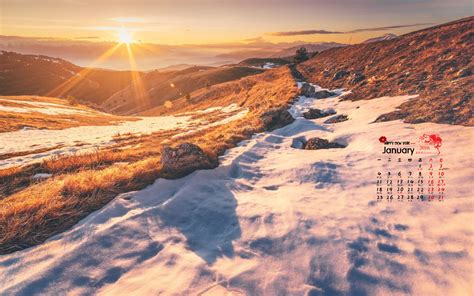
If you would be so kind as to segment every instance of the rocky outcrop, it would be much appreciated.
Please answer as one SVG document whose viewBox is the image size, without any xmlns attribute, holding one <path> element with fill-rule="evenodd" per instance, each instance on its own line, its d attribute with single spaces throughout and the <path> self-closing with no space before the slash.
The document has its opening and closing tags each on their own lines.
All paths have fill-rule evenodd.
<svg viewBox="0 0 474 296">
<path fill-rule="evenodd" d="M 327 149 L 340 148 L 344 148 L 347 146 L 336 142 L 329 142 L 328 140 L 316 137 L 306 140 L 305 137 L 296 137 L 298 138 L 294 138 L 292 142 L 291 147 L 297 149 L 312 150 Z"/>
<path fill-rule="evenodd" d="M 199 146 L 189 143 L 183 143 L 175 148 L 169 147 L 165 147 L 162 149 L 161 162 L 164 173 L 176 178 L 184 176 L 196 170 L 203 169 L 211 169 L 218 166 L 218 160 L 206 154 Z"/>
<path fill-rule="evenodd" d="M 285 126 L 292 123 L 295 119 L 292 116 L 287 109 L 282 107 L 283 108 L 274 108 L 267 111 L 261 115 L 261 119 L 264 126 L 264 130 L 267 131 L 271 131 Z"/>
<path fill-rule="evenodd" d="M 336 72 L 333 77 L 333 81 L 335 81 L 341 79 L 345 77 L 349 74 L 349 72 L 345 70 L 341 70 L 337 72 Z"/>
<path fill-rule="evenodd" d="M 329 91 L 326 90 L 316 91 L 313 97 L 317 99 L 322 99 L 330 97 L 337 95 L 336 93 Z"/>
<path fill-rule="evenodd" d="M 342 115 L 337 115 L 330 118 L 323 122 L 327 124 L 332 124 L 341 122 L 346 121 L 348 120 L 348 116 L 344 114 L 340 114 Z"/>
<path fill-rule="evenodd" d="M 363 81 L 366 77 L 361 72 L 357 71 L 353 73 L 349 76 L 349 84 L 354 85 L 359 83 Z"/>
<path fill-rule="evenodd" d="M 310 108 L 309 110 L 303 113 L 303 117 L 306 119 L 313 119 L 322 118 L 327 116 L 336 114 L 337 113 L 333 110 L 332 110 L 322 111 L 324 110 Z"/>
<path fill-rule="evenodd" d="M 303 149 L 308 150 L 328 149 L 335 148 L 344 148 L 347 146 L 338 143 L 336 142 L 329 142 L 328 140 L 320 138 L 314 137 L 316 138 L 311 138 L 304 144 Z"/>
<path fill-rule="evenodd" d="M 316 91 L 315 87 L 312 85 L 308 83 L 303 83 L 303 84 L 300 91 L 300 95 L 312 98 L 321 99 L 326 98 L 337 95 L 336 93 L 326 90 L 322 90 Z"/>
<path fill-rule="evenodd" d="M 315 87 L 312 85 L 308 83 L 303 83 L 300 90 L 300 95 L 303 96 L 309 97 L 313 97 L 315 93 Z"/>
</svg>

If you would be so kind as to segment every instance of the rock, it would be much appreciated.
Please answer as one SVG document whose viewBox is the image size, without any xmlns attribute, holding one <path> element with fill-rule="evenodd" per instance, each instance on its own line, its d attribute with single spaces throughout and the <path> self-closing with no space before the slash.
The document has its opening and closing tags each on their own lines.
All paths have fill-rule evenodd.
<svg viewBox="0 0 474 296">
<path fill-rule="evenodd" d="M 303 96 L 309 97 L 313 97 L 315 93 L 315 87 L 308 83 L 303 83 L 300 91 L 300 95 Z"/>
<path fill-rule="evenodd" d="M 303 113 L 303 117 L 307 119 L 315 119 L 324 117 L 335 114 L 337 113 L 334 110 L 324 111 L 323 110 L 310 108 L 308 111 Z"/>
<path fill-rule="evenodd" d="M 261 119 L 263 123 L 265 131 L 271 131 L 285 126 L 292 123 L 295 120 L 286 108 L 281 107 L 283 108 L 274 108 L 267 111 L 261 115 Z"/>
<path fill-rule="evenodd" d="M 333 81 L 338 80 L 348 75 L 349 73 L 350 72 L 343 70 L 341 70 L 337 72 L 336 73 L 333 77 Z"/>
<path fill-rule="evenodd" d="M 355 85 L 356 84 L 364 80 L 365 80 L 366 77 L 362 73 L 357 71 L 357 72 L 352 73 L 349 78 L 349 84 Z"/>
<path fill-rule="evenodd" d="M 305 143 L 303 148 L 306 150 L 331 149 L 332 148 L 344 148 L 347 146 L 338 143 L 336 142 L 329 142 L 328 140 L 320 138 L 314 137 L 316 138 L 311 138 Z"/>
<path fill-rule="evenodd" d="M 218 166 L 218 162 L 217 158 L 212 158 L 203 151 L 199 146 L 189 143 L 184 143 L 174 148 L 167 146 L 162 149 L 161 163 L 163 167 L 163 172 L 170 174 L 174 177 L 181 177 L 199 169 L 211 169 Z"/>
<path fill-rule="evenodd" d="M 300 95 L 303 96 L 319 99 L 325 98 L 337 95 L 336 93 L 327 90 L 323 90 L 317 91 L 316 90 L 314 86 L 308 83 L 303 83 L 303 84 L 300 91 Z"/>
<path fill-rule="evenodd" d="M 299 137 L 297 138 L 293 138 L 292 141 L 291 147 L 294 148 L 299 149 L 303 149 L 306 143 L 306 141 L 304 137 Z"/>
<path fill-rule="evenodd" d="M 381 115 L 378 117 L 377 118 L 374 122 L 383 122 L 400 119 L 406 118 L 409 114 L 406 112 L 402 112 L 401 110 L 397 110 L 395 111 Z"/>
<path fill-rule="evenodd" d="M 336 93 L 329 91 L 325 90 L 321 90 L 314 93 L 313 97 L 317 99 L 321 99 L 331 97 L 337 95 Z"/>
<path fill-rule="evenodd" d="M 337 115 L 330 118 L 323 122 L 329 124 L 337 123 L 341 122 L 346 121 L 348 120 L 348 116 L 344 114 L 340 114 L 342 115 Z"/>
<path fill-rule="evenodd" d="M 470 68 L 467 68 L 459 70 L 456 74 L 457 77 L 460 78 L 472 75 L 472 72 Z"/>
</svg>

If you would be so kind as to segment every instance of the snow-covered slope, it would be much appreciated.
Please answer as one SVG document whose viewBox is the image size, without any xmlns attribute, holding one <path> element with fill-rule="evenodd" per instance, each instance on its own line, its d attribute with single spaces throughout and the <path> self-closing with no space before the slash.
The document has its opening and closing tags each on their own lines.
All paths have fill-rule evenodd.
<svg viewBox="0 0 474 296">
<path fill-rule="evenodd" d="M 392 110 L 410 97 L 403 96 L 352 102 L 339 102 L 337 98 L 317 100 L 301 97 L 291 111 L 297 118 L 294 123 L 273 132 L 259 134 L 230 150 L 220 160 L 220 166 L 213 170 L 199 171 L 179 180 L 160 179 L 144 190 L 120 195 L 102 209 L 90 215 L 72 229 L 36 247 L 0 257 L 0 293 L 11 295 L 58 294 L 89 295 L 94 293 L 108 295 L 223 295 L 227 292 L 233 295 L 376 295 L 467 295 L 472 289 L 473 240 L 471 187 L 473 174 L 472 157 L 465 152 L 472 146 L 472 128 L 429 123 L 413 125 L 397 121 L 372 123 L 379 115 Z M 382 135 L 393 135 L 400 139 L 413 138 L 433 131 L 443 136 L 443 155 L 448 165 L 446 198 L 444 202 L 376 202 L 375 178 L 381 164 L 376 160 L 381 148 L 378 138 Z M 304 150 L 291 148 L 294 138 L 315 136 L 348 144 L 346 149 Z M 347 114 L 350 120 L 335 124 L 323 124 L 325 118 L 310 121 L 300 117 L 302 111 L 311 106 L 322 109 L 333 108 L 340 114 Z"/>
<path fill-rule="evenodd" d="M 0 155 L 23 151 L 32 153 L 0 160 L 0 168 L 16 166 L 39 161 L 54 156 L 88 151 L 109 146 L 114 143 L 114 136 L 125 134 L 142 135 L 160 131 L 179 129 L 181 131 L 175 137 L 191 133 L 213 126 L 221 125 L 240 118 L 246 115 L 249 110 L 238 107 L 235 103 L 225 107 L 215 107 L 188 113 L 177 116 L 129 117 L 138 120 L 134 121 L 124 121 L 109 125 L 95 126 L 82 126 L 57 130 L 53 130 L 26 128 L 18 131 L 0 133 Z M 202 119 L 193 119 L 193 115 L 206 114 L 206 113 L 217 112 L 229 115 L 213 122 Z M 80 110 L 60 108 L 44 105 L 44 108 L 35 108 L 43 112 L 85 112 Z M 51 149 L 37 153 L 37 149 Z M 28 139 L 28 141 L 17 141 L 17 139 Z M 15 107 L 4 107 L 11 109 Z"/>
<path fill-rule="evenodd" d="M 363 43 L 369 43 L 381 41 L 395 39 L 393 38 L 397 38 L 397 35 L 392 33 L 388 33 L 381 36 L 376 37 L 365 40 Z"/>
</svg>

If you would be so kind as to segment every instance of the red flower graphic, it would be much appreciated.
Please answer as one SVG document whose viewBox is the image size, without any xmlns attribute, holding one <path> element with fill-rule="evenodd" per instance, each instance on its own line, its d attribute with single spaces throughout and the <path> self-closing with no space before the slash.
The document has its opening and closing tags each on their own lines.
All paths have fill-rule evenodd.
<svg viewBox="0 0 474 296">
<path fill-rule="evenodd" d="M 387 140 L 388 139 L 384 136 L 381 136 L 379 139 L 379 140 L 381 143 L 385 143 Z"/>
</svg>

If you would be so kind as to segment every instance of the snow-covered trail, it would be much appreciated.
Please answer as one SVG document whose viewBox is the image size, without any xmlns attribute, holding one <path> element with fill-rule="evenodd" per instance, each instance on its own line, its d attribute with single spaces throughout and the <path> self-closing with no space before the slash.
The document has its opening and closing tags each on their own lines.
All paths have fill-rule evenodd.
<svg viewBox="0 0 474 296">
<path fill-rule="evenodd" d="M 321 99 L 300 98 L 291 111 L 298 118 L 294 123 L 273 132 L 259 134 L 230 150 L 220 159 L 221 165 L 213 170 L 199 171 L 179 180 L 158 179 L 154 184 L 143 190 L 120 195 L 105 207 L 87 217 L 72 229 L 34 248 L 0 257 L 0 293 L 11 295 L 58 294 L 85 295 L 96 294 L 119 295 L 242 295 L 398 295 L 406 294 L 427 295 L 468 295 L 472 288 L 473 276 L 473 227 L 470 222 L 473 217 L 471 186 L 473 179 L 472 156 L 465 153 L 472 144 L 472 128 L 429 123 L 413 125 L 395 121 L 370 124 L 377 116 L 390 111 L 410 97 L 405 96 L 354 102 L 338 102 L 338 98 Z M 379 135 L 393 135 L 401 139 L 414 139 L 420 134 L 434 132 L 443 135 L 443 156 L 448 164 L 446 201 L 442 202 L 375 202 L 375 178 L 380 165 L 375 158 L 380 154 Z M 315 136 L 346 143 L 348 148 L 310 151 L 290 148 L 294 138 Z M 322 109 L 333 108 L 340 114 L 348 114 L 350 120 L 335 124 L 322 124 L 325 119 L 309 120 L 300 117 L 301 111 L 310 106 Z"/>
</svg>

